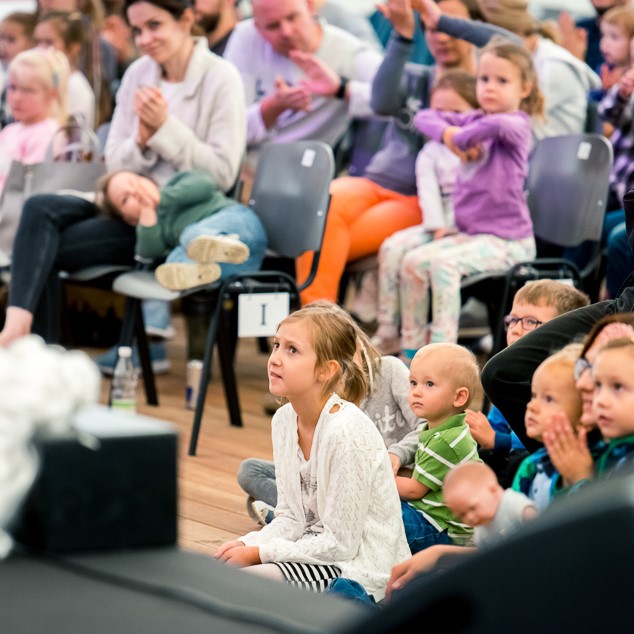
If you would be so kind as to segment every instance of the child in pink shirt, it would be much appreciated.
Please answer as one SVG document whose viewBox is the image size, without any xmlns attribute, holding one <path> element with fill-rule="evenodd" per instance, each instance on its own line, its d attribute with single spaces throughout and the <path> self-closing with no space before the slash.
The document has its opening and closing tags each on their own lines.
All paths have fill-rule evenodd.
<svg viewBox="0 0 634 634">
<path fill-rule="evenodd" d="M 7 93 L 7 99 L 15 121 L 0 131 L 0 192 L 4 187 L 13 160 L 28 164 L 40 163 L 45 157 L 46 151 L 60 125 L 66 119 L 66 90 L 68 74 L 68 62 L 63 54 L 52 50 L 32 49 L 18 54 L 9 66 Z"/>
</svg>

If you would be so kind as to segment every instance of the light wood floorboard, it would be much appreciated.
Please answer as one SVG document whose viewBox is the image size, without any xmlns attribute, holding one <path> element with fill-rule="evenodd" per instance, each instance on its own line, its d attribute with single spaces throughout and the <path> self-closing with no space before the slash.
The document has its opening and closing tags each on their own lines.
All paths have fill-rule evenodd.
<svg viewBox="0 0 634 634">
<path fill-rule="evenodd" d="M 244 428 L 232 427 L 229 422 L 219 369 L 214 365 L 212 382 L 209 387 L 196 457 L 187 454 L 194 412 L 185 408 L 185 387 L 186 347 L 182 317 L 178 315 L 173 318 L 178 335 L 168 343 L 168 355 L 172 363 L 172 370 L 167 374 L 156 377 L 160 406 L 154 407 L 146 405 L 142 385 L 138 390 L 138 413 L 172 422 L 179 435 L 178 485 L 179 489 L 179 543 L 183 548 L 212 555 L 220 544 L 256 528 L 246 511 L 246 496 L 237 483 L 236 476 L 240 462 L 249 457 L 272 458 L 270 434 L 270 417 L 264 414 L 262 403 L 267 390 L 266 367 L 267 355 L 258 352 L 255 339 L 244 339 L 239 342 L 235 367 L 244 422 Z M 101 402 L 107 402 L 108 379 L 103 380 Z M 92 356 L 99 354 L 101 350 L 85 349 Z"/>
</svg>

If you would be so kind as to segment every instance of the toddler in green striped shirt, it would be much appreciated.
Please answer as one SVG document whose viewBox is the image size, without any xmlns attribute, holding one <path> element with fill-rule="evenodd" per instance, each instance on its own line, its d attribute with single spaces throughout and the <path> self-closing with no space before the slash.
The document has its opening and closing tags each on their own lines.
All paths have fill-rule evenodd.
<svg viewBox="0 0 634 634">
<path fill-rule="evenodd" d="M 473 529 L 459 520 L 444 502 L 442 492 L 443 482 L 449 471 L 460 464 L 479 460 L 476 443 L 465 420 L 465 411 L 479 386 L 479 368 L 475 356 L 463 346 L 446 342 L 426 345 L 417 352 L 410 366 L 410 382 L 409 405 L 418 417 L 426 420 L 419 437 L 419 444 L 415 458 L 415 467 L 411 478 L 396 476 L 397 488 L 402 501 L 403 520 L 410 550 L 414 553 L 434 544 L 453 544 L 463 545 L 469 542 Z"/>
</svg>

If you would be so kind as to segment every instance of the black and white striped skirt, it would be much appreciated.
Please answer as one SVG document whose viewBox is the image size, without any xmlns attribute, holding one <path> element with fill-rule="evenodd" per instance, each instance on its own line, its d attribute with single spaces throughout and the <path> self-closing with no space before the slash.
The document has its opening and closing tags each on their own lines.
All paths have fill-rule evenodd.
<svg viewBox="0 0 634 634">
<path fill-rule="evenodd" d="M 293 562 L 273 562 L 282 572 L 287 582 L 294 586 L 317 592 L 323 592 L 327 587 L 331 580 L 335 579 L 341 576 L 341 571 L 338 567 L 330 565 L 318 565 Z"/>
</svg>

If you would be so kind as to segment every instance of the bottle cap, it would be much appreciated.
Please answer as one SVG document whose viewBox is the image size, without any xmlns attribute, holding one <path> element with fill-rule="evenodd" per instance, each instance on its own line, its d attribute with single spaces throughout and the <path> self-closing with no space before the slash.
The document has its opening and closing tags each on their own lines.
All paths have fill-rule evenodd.
<svg viewBox="0 0 634 634">
<path fill-rule="evenodd" d="M 132 351 L 131 347 L 127 346 L 120 346 L 118 349 L 118 353 L 119 357 L 131 357 L 132 355 Z"/>
</svg>

